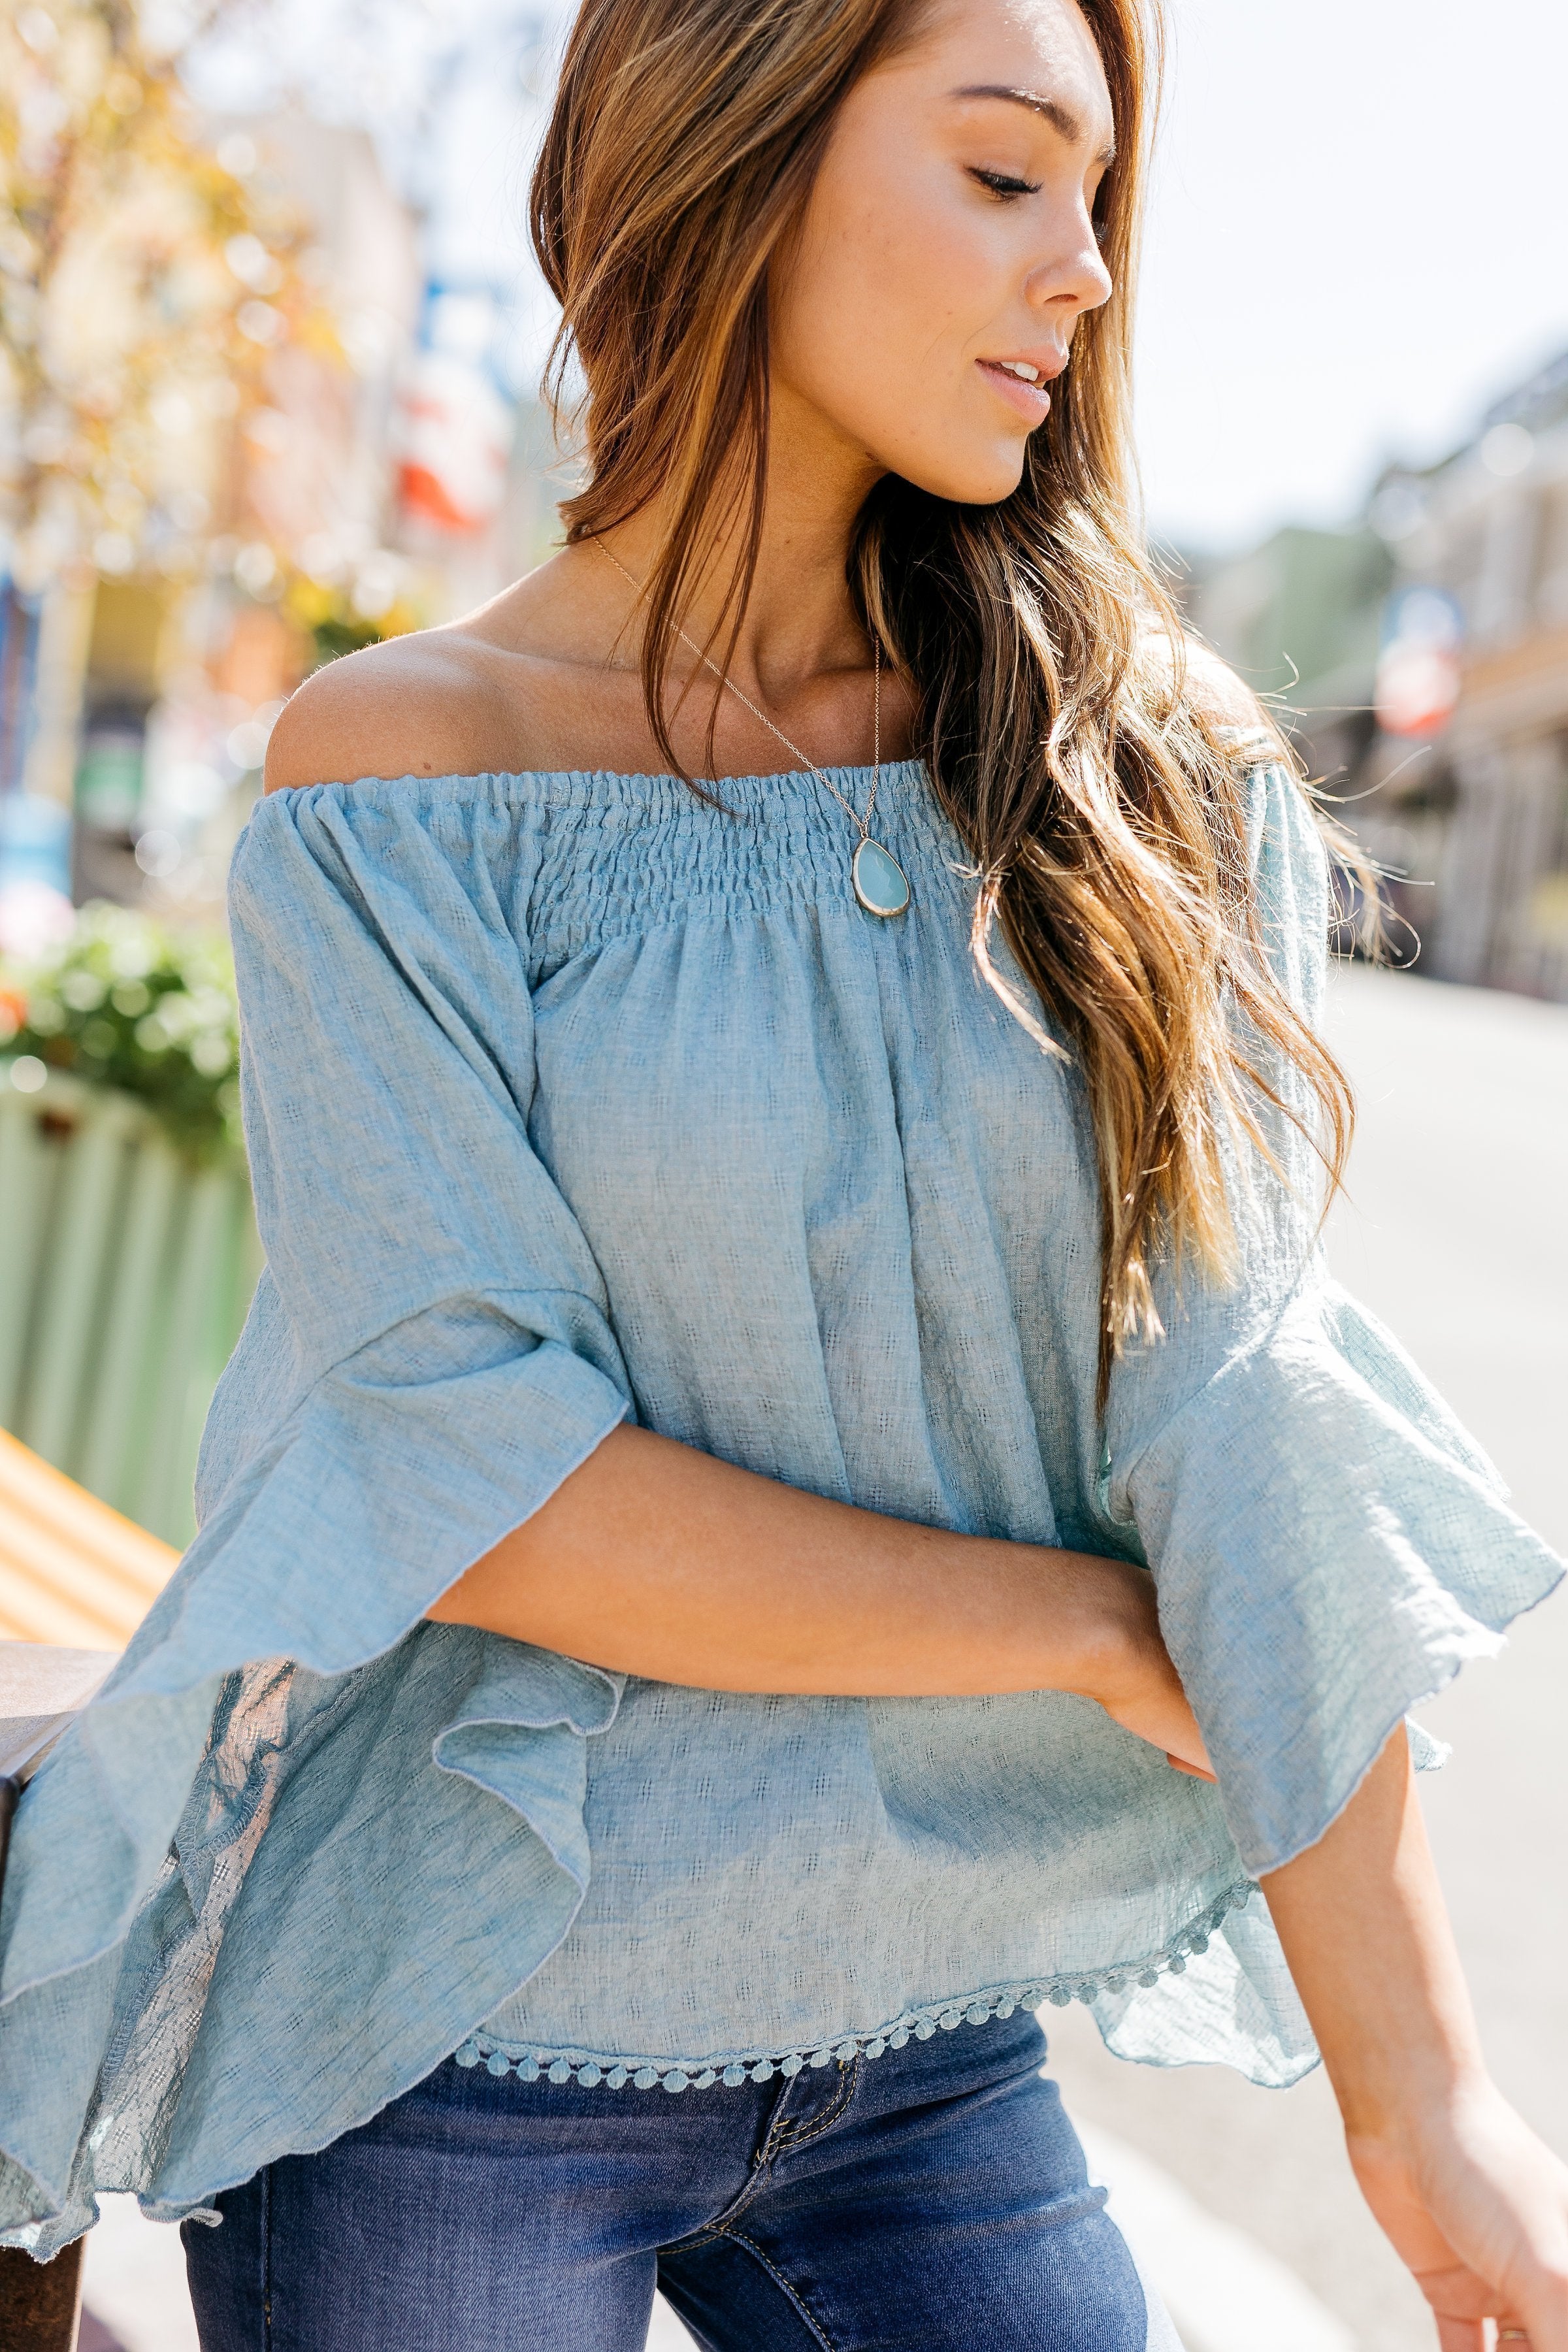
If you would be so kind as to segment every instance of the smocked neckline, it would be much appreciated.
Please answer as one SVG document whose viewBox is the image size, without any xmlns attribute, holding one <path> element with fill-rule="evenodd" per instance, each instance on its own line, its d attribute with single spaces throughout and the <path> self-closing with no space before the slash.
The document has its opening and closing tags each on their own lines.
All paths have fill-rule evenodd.
<svg viewBox="0 0 1568 2352">
<path fill-rule="evenodd" d="M 567 769 L 560 770 L 448 772 L 426 776 L 409 772 L 391 776 L 366 774 L 352 779 L 325 779 L 306 784 L 279 788 L 268 800 L 303 792 L 416 786 L 563 784 L 671 788 L 691 794 L 692 784 L 671 772 Z M 818 775 L 847 779 L 870 779 L 876 772 L 871 763 L 822 763 L 817 769 L 796 768 L 695 780 L 712 793 L 814 782 Z M 924 761 L 915 757 L 880 762 L 881 779 L 925 774 Z"/>
</svg>

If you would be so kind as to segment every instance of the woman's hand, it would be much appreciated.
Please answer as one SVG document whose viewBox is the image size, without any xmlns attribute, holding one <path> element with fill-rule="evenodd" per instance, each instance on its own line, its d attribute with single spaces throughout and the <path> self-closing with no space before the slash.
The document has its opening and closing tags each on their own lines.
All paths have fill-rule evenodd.
<svg viewBox="0 0 1568 2352">
<path fill-rule="evenodd" d="M 1527 2344 L 1533 2352 L 1568 2352 L 1568 2168 L 1549 2151 L 1483 2075 L 1428 2124 L 1414 2123 L 1400 2142 L 1348 2137 L 1349 2154 L 1359 2182 L 1375 2218 L 1412 2273 L 1436 2315 L 1441 2352 L 1489 2352 L 1488 2318 L 1497 2321 L 1500 2342 Z"/>
<path fill-rule="evenodd" d="M 1372 2210 L 1433 2307 L 1442 2352 L 1490 2352 L 1490 2347 L 1527 2346 L 1531 2352 L 1568 2352 L 1568 2172 L 1502 2098 L 1488 2076 L 1417 1802 L 1404 1727 L 1399 1727 L 1349 1804 L 1316 1846 L 1263 1879 L 1265 1894 L 1340 2104 L 1351 2161 Z"/>
<path fill-rule="evenodd" d="M 1166 1759 L 1177 1771 L 1213 1781 L 1215 1778 L 1195 1718 L 1160 1633 L 1154 1588 L 1149 1575 L 1125 1563 L 1106 1561 L 1100 1564 L 1108 1575 L 1116 1574 L 1121 1588 L 1115 1601 L 1116 1634 L 1083 1689 L 1123 1727 L 1166 1753 Z"/>
</svg>

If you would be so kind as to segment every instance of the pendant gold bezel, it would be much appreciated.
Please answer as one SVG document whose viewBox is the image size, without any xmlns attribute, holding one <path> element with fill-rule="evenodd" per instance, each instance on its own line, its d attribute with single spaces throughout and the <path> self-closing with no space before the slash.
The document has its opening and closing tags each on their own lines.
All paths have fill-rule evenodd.
<svg viewBox="0 0 1568 2352">
<path fill-rule="evenodd" d="M 851 878 L 855 898 L 863 910 L 880 919 L 895 919 L 906 912 L 911 900 L 908 878 L 899 862 L 882 843 L 876 841 L 867 833 L 857 846 L 851 862 Z M 897 906 L 879 903 L 869 896 L 862 886 L 860 870 L 862 856 L 868 849 L 876 850 L 898 876 L 903 890 L 902 898 Z"/>
</svg>

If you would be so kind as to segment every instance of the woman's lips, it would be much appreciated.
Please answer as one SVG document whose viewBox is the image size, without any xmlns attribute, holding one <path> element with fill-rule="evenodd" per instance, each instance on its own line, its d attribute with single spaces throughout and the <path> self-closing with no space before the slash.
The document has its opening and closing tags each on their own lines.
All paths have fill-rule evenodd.
<svg viewBox="0 0 1568 2352">
<path fill-rule="evenodd" d="M 1011 407 L 1032 425 L 1039 425 L 1048 413 L 1051 403 L 1047 385 L 1028 383 L 998 362 L 982 360 L 976 362 L 988 383 Z"/>
</svg>

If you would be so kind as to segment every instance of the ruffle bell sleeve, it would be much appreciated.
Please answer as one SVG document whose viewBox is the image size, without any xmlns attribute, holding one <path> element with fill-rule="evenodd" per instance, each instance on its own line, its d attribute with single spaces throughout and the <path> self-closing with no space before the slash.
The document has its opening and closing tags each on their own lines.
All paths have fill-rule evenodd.
<svg viewBox="0 0 1568 2352">
<path fill-rule="evenodd" d="M 1232 1185 L 1240 1206 L 1240 1267 L 1231 1285 L 1166 1285 L 1164 1340 L 1129 1351 L 1112 1380 L 1101 1486 L 1110 1517 L 1154 1572 L 1163 1631 L 1205 1736 L 1229 1826 L 1246 1866 L 1256 1877 L 1313 1846 L 1343 1807 L 1406 1710 L 1441 1689 L 1466 1661 L 1498 1652 L 1506 1624 L 1552 1590 L 1562 1564 L 1509 1507 L 1500 1477 L 1392 1338 L 1329 1278 L 1318 1235 L 1322 1171 L 1308 1139 L 1311 1098 L 1258 1040 L 1254 1060 L 1303 1123 L 1269 1114 L 1269 1137 L 1285 1175 Z M 1253 847 L 1266 942 L 1280 983 L 1311 1024 L 1320 1019 L 1329 923 L 1325 856 L 1303 795 L 1284 767 L 1267 766 L 1252 777 Z"/>
<path fill-rule="evenodd" d="M 161 2213 L 188 2211 L 289 2147 L 322 2146 L 417 2080 L 539 1965 L 565 1932 L 588 1884 L 584 1742 L 615 1716 L 618 1678 L 531 1647 L 423 1616 L 474 1560 L 538 1508 L 629 1411 L 628 1387 L 598 1269 L 572 1214 L 531 1148 L 531 1025 L 523 937 L 531 870 L 528 834 L 494 812 L 483 857 L 473 847 L 485 806 L 365 784 L 280 793 L 259 805 L 236 856 L 230 901 L 242 1005 L 246 1123 L 267 1266 L 245 1335 L 212 1408 L 198 1480 L 200 1534 L 109 1685 L 23 1796 L 6 1882 L 0 2000 L 0 2223 L 45 2253 L 91 2221 L 93 2188 L 135 2188 Z"/>
</svg>

